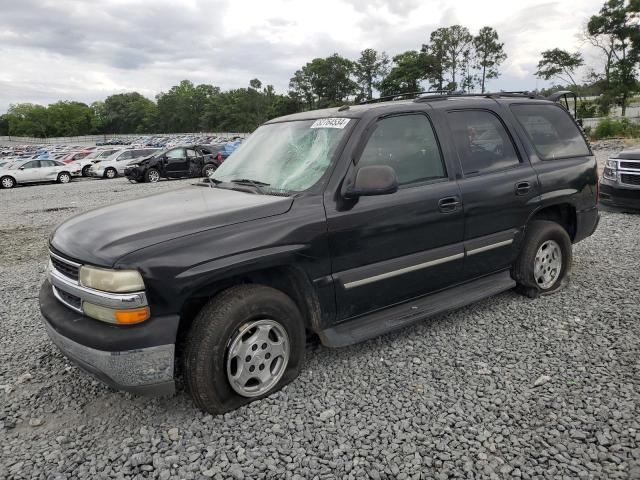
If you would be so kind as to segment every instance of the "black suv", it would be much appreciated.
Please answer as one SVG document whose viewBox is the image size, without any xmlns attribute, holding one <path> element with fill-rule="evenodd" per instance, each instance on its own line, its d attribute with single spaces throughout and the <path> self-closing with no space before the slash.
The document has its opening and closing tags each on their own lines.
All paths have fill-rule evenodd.
<svg viewBox="0 0 640 480">
<path fill-rule="evenodd" d="M 600 183 L 600 202 L 608 207 L 613 207 L 617 209 L 628 209 L 636 212 L 640 211 L 640 146 L 635 148 L 625 149 L 607 160 Z"/>
<path fill-rule="evenodd" d="M 176 374 L 180 371 L 196 404 L 207 412 L 224 412 L 273 392 L 297 377 L 303 361 L 306 332 L 314 332 L 326 346 L 343 347 L 516 287 L 530 296 L 553 292 L 563 283 L 572 262 L 572 245 L 592 234 L 598 224 L 596 161 L 578 125 L 563 106 L 537 97 L 504 93 L 484 96 L 438 95 L 300 113 L 272 120 L 261 126 L 210 178 L 175 191 L 113 205 L 76 216 L 57 228 L 50 240 L 50 265 L 39 297 L 48 335 L 66 355 L 113 387 L 136 392 L 172 393 Z"/>
<path fill-rule="evenodd" d="M 189 145 L 170 148 L 157 153 L 138 162 L 132 162 L 124 169 L 124 174 L 130 181 L 139 182 L 156 182 L 163 178 L 208 177 L 216 170 L 223 160 L 222 155 L 206 146 L 196 145 Z"/>
</svg>

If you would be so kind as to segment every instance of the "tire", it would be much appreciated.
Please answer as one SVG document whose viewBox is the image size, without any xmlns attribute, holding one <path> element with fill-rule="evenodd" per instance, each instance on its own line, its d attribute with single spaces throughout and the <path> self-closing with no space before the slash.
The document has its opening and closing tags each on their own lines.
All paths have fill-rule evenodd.
<svg viewBox="0 0 640 480">
<path fill-rule="evenodd" d="M 0 184 L 1 188 L 10 189 L 10 188 L 14 188 L 16 184 L 16 182 L 14 178 L 9 176 L 5 176 L 0 179 Z"/>
<path fill-rule="evenodd" d="M 145 173 L 144 177 L 146 182 L 153 183 L 157 183 L 160 179 L 160 175 L 158 170 L 154 168 L 149 168 Z"/>
<path fill-rule="evenodd" d="M 570 270 L 572 259 L 572 243 L 567 231 L 557 222 L 542 220 L 537 220 L 530 223 L 527 227 L 522 250 L 514 266 L 514 278 L 523 292 L 530 296 L 536 296 L 536 294 L 549 294 L 560 288 Z M 557 261 L 558 256 L 560 261 L 559 267 Z"/>
<path fill-rule="evenodd" d="M 64 184 L 69 183 L 71 180 L 71 176 L 69 173 L 65 172 L 61 172 L 58 176 L 56 181 L 58 182 L 56 183 Z"/>
<path fill-rule="evenodd" d="M 107 168 L 104 173 L 105 178 L 110 179 L 116 178 L 117 176 L 117 171 L 113 168 Z"/>
<path fill-rule="evenodd" d="M 91 165 L 86 165 L 82 170 L 82 176 L 84 177 L 88 177 L 89 175 L 89 170 L 91 169 Z"/>
<path fill-rule="evenodd" d="M 212 414 L 219 414 L 227 412 L 277 391 L 297 377 L 304 359 L 305 345 L 305 330 L 301 314 L 295 303 L 281 291 L 261 285 L 239 285 L 225 290 L 207 304 L 196 317 L 187 335 L 184 357 L 184 375 L 185 383 L 197 407 Z M 235 363 L 235 374 L 242 372 L 263 372 L 269 379 L 255 387 L 255 379 L 250 378 L 243 387 L 233 380 Z M 269 351 L 284 347 L 288 341 L 288 361 L 286 355 L 270 357 Z M 261 331 L 267 329 L 270 345 L 263 351 L 265 344 L 262 339 L 247 341 L 259 337 Z M 272 336 L 280 339 L 281 344 L 271 342 Z M 258 327 L 252 328 L 253 324 L 261 323 Z M 230 352 L 237 353 L 232 358 Z M 237 368 L 240 361 L 242 369 Z"/>
<path fill-rule="evenodd" d="M 210 174 L 211 174 L 216 171 L 217 167 L 216 165 L 212 164 L 207 164 L 203 167 L 202 172 L 202 176 L 206 178 L 210 176 Z"/>
</svg>

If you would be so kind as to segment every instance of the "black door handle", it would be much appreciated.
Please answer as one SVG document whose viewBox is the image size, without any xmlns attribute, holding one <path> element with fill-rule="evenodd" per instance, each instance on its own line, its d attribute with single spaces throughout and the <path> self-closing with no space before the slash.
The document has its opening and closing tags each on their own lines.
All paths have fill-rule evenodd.
<svg viewBox="0 0 640 480">
<path fill-rule="evenodd" d="M 515 185 L 515 191 L 516 195 L 525 195 L 530 192 L 530 191 L 532 187 L 530 183 L 525 181 L 526 182 L 520 182 Z"/>
<path fill-rule="evenodd" d="M 449 213 L 457 210 L 460 204 L 458 197 L 446 197 L 438 200 L 438 208 L 440 212 L 445 213 Z"/>
</svg>

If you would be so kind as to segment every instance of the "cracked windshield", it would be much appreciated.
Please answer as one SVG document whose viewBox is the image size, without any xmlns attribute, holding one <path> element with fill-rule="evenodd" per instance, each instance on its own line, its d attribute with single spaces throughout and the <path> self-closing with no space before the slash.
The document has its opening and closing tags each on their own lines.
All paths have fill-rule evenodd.
<svg viewBox="0 0 640 480">
<path fill-rule="evenodd" d="M 320 120 L 297 121 L 269 124 L 258 128 L 244 144 L 226 161 L 218 169 L 212 177 L 215 181 L 228 182 L 240 180 L 254 182 L 264 186 L 266 190 L 292 192 L 307 190 L 320 179 L 327 169 L 337 146 L 345 134 L 349 119 L 324 119 Z"/>
</svg>

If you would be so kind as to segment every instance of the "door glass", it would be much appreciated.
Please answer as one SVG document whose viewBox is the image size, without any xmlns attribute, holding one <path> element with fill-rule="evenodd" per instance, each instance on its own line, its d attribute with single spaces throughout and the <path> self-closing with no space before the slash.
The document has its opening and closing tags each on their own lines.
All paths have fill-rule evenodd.
<svg viewBox="0 0 640 480">
<path fill-rule="evenodd" d="M 390 117 L 379 120 L 357 163 L 358 167 L 374 165 L 386 165 L 392 167 L 396 173 L 399 185 L 406 185 L 446 177 L 446 171 L 433 128 L 428 118 L 421 114 L 412 114 Z"/>
<path fill-rule="evenodd" d="M 460 161 L 465 175 L 490 172 L 512 167 L 518 165 L 520 161 L 513 144 L 506 130 L 496 115 L 488 111 L 474 110 L 449 111 L 449 121 L 453 134 L 453 138 Z"/>
<path fill-rule="evenodd" d="M 166 155 L 168 159 L 183 159 L 185 158 L 184 149 L 180 148 L 181 149 L 176 149 L 168 151 Z"/>
<path fill-rule="evenodd" d="M 529 137 L 541 159 L 545 160 L 578 156 L 586 156 L 590 155 L 589 149 L 581 133 L 567 111 L 556 105 L 530 105 L 512 105 L 511 109 Z"/>
<path fill-rule="evenodd" d="M 186 149 L 187 157 L 192 158 L 198 157 L 196 151 L 191 149 Z"/>
<path fill-rule="evenodd" d="M 31 161 L 22 166 L 24 169 L 28 169 L 39 168 L 40 166 L 40 161 Z"/>
<path fill-rule="evenodd" d="M 132 152 L 130 151 L 125 151 L 127 152 L 123 152 L 118 158 L 117 161 L 130 160 L 132 157 L 133 159 Z"/>
</svg>

